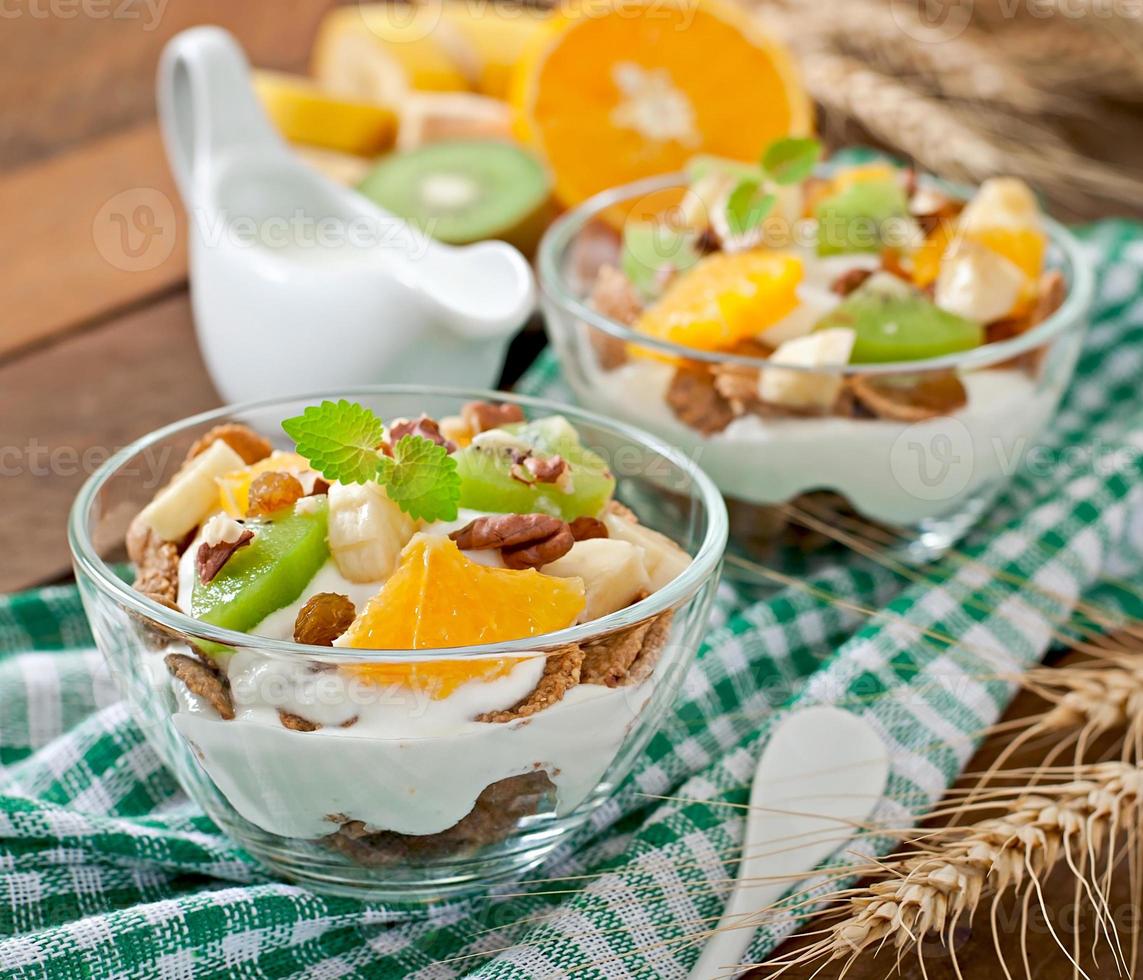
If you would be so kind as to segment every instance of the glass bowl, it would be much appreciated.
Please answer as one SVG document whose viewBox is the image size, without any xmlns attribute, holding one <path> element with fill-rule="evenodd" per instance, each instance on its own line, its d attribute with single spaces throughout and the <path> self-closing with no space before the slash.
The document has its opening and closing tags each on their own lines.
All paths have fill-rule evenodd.
<svg viewBox="0 0 1143 980">
<path fill-rule="evenodd" d="M 749 411 L 726 424 L 703 399 L 715 390 L 710 379 L 720 371 L 756 379 L 768 363 L 762 357 L 699 350 L 643 335 L 596 311 L 588 301 L 599 266 L 617 263 L 617 224 L 630 214 L 645 220 L 677 203 L 686 179 L 676 174 L 639 181 L 599 194 L 554 222 L 540 245 L 538 263 L 546 327 L 564 376 L 579 402 L 609 416 L 643 427 L 683 450 L 706 470 L 726 495 L 733 544 L 754 553 L 786 539 L 791 506 L 833 517 L 854 514 L 864 528 L 873 524 L 898 556 L 923 562 L 944 553 L 973 525 L 1008 481 L 1052 420 L 1075 367 L 1092 300 L 1094 272 L 1074 237 L 1056 221 L 1044 220 L 1049 239 L 1047 267 L 1061 271 L 1068 292 L 1056 313 L 1023 334 L 958 354 L 908 362 L 859 364 L 827 369 L 783 366 L 782 370 L 880 386 L 910 386 L 955 374 L 963 386 L 968 402 L 954 413 L 919 421 L 837 416 L 778 417 Z M 956 197 L 966 197 L 964 189 L 936 181 L 927 182 Z M 683 397 L 681 412 L 670 405 L 676 391 Z M 711 431 L 711 411 L 723 428 Z"/>
<path fill-rule="evenodd" d="M 727 532 L 726 509 L 715 485 L 681 453 L 634 429 L 566 406 L 500 393 L 402 386 L 381 386 L 252 403 L 203 414 L 161 429 L 121 451 L 87 481 L 71 510 L 69 534 L 79 589 L 99 647 L 144 732 L 188 793 L 221 828 L 270 870 L 323 892 L 364 899 L 419 900 L 476 890 L 533 866 L 583 823 L 625 777 L 671 705 L 697 649 L 718 581 Z M 534 639 L 444 650 L 370 651 L 308 646 L 229 631 L 204 624 L 138 594 L 115 573 L 127 524 L 177 469 L 194 440 L 222 420 L 243 422 L 288 449 L 279 423 L 324 397 L 359 400 L 383 418 L 456 415 L 465 401 L 492 400 L 518 403 L 529 417 L 559 413 L 572 421 L 585 445 L 606 458 L 617 480 L 616 498 L 631 505 L 645 525 L 665 531 L 693 556 L 684 572 L 644 600 L 597 620 Z M 573 644 L 585 653 L 583 678 L 557 702 L 523 719 L 478 722 L 433 699 L 415 678 L 445 661 L 527 659 L 566 654 Z M 592 654 L 619 643 L 637 651 L 624 680 L 587 679 Z M 176 679 L 166 658 L 209 650 L 219 674 Z M 327 722 L 313 731 L 298 730 L 277 713 L 292 709 Z M 220 684 L 231 699 L 233 719 L 214 706 Z M 561 661 L 545 658 L 538 671 Z"/>
</svg>

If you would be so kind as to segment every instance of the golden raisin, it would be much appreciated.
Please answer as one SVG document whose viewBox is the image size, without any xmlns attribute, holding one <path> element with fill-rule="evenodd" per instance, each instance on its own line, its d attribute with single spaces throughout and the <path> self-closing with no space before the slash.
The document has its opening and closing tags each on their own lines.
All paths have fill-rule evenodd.
<svg viewBox="0 0 1143 980">
<path fill-rule="evenodd" d="M 294 628 L 294 640 L 298 643 L 319 646 L 331 646 L 334 640 L 343 634 L 356 617 L 356 611 L 353 603 L 347 596 L 335 593 L 318 593 L 308 599 L 297 615 Z"/>
<path fill-rule="evenodd" d="M 270 514 L 292 505 L 305 495 L 303 487 L 297 478 L 290 474 L 278 471 L 272 471 L 257 475 L 251 483 L 248 496 L 247 517 L 256 517 Z"/>
</svg>

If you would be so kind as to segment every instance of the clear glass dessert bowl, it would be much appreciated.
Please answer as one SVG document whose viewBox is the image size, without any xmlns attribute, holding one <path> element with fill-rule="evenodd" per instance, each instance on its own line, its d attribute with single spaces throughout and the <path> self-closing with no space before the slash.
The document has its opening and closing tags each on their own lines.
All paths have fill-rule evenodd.
<svg viewBox="0 0 1143 980">
<path fill-rule="evenodd" d="M 618 225 L 676 208 L 689 179 L 680 174 L 642 180 L 598 195 L 554 222 L 540 246 L 538 264 L 546 327 L 564 376 L 579 402 L 603 414 L 647 429 L 686 453 L 707 471 L 724 493 L 730 511 L 731 543 L 751 553 L 785 540 L 792 506 L 818 515 L 855 517 L 866 526 L 875 526 L 897 555 L 920 561 L 941 555 L 979 519 L 1050 425 L 1075 368 L 1089 314 L 1094 274 L 1078 242 L 1064 227 L 1044 217 L 1046 272 L 1058 271 L 1066 291 L 1061 306 L 1026 332 L 952 354 L 907 361 L 810 366 L 783 362 L 780 369 L 757 353 L 697 349 L 636 330 L 599 310 L 591 297 L 602 266 L 620 264 Z M 842 399 L 860 391 L 849 413 L 773 412 L 757 402 L 746 412 L 731 411 L 737 386 L 746 385 L 745 400 L 755 400 L 767 371 L 789 389 L 801 378 L 836 387 Z M 953 410 L 932 412 L 924 400 L 945 398 L 951 384 L 961 402 Z M 962 201 L 967 195 L 963 188 L 925 179 L 920 184 Z M 788 249 L 807 254 L 794 226 Z M 825 278 L 817 287 L 828 294 L 832 284 Z M 869 411 L 870 404 L 889 407 L 886 413 Z"/>
<path fill-rule="evenodd" d="M 224 408 L 162 428 L 116 454 L 83 486 L 71 513 L 69 533 L 78 585 L 97 643 L 145 735 L 190 795 L 223 830 L 271 871 L 321 891 L 367 899 L 420 900 L 477 890 L 533 866 L 586 821 L 626 776 L 669 709 L 700 642 L 719 575 L 728 530 L 725 507 L 716 485 L 682 453 L 635 429 L 568 406 L 499 393 L 404 386 L 382 386 Z M 466 403 L 489 398 L 519 406 L 527 416 L 562 414 L 578 432 L 583 445 L 603 457 L 616 481 L 615 499 L 632 508 L 645 528 L 664 531 L 691 556 L 689 565 L 650 594 L 608 615 L 535 638 L 477 646 L 390 651 L 307 645 L 214 627 L 135 591 L 117 570 L 128 525 L 178 468 L 199 437 L 224 421 L 243 423 L 283 449 L 290 447 L 280 423 L 321 398 L 350 398 L 384 418 L 454 415 Z M 440 698 L 417 679 L 481 662 L 499 662 L 495 681 L 464 684 Z M 555 694 L 526 716 L 498 720 L 496 713 L 562 679 Z M 571 683 L 559 672 L 569 653 L 579 666 Z M 624 669 L 609 675 L 603 668 L 619 655 Z"/>
</svg>

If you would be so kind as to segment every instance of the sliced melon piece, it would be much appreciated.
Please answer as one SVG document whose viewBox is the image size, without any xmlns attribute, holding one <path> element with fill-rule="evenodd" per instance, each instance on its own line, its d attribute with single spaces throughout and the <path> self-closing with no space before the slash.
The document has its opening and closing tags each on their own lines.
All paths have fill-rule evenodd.
<svg viewBox="0 0 1143 980">
<path fill-rule="evenodd" d="M 980 324 L 939 308 L 921 291 L 888 273 L 879 273 L 873 276 L 815 325 L 814 331 L 843 327 L 855 331 L 856 338 L 850 359 L 851 363 L 875 363 L 917 360 L 945 355 L 974 348 L 984 342 L 984 330 Z"/>
<path fill-rule="evenodd" d="M 546 513 L 569 521 L 580 516 L 594 516 L 601 512 L 614 491 L 615 481 L 603 459 L 582 446 L 577 432 L 563 416 L 552 416 L 535 421 L 515 424 L 481 433 L 466 447 L 455 454 L 461 481 L 460 507 L 506 513 Z M 569 464 L 569 475 L 557 483 L 527 482 L 528 474 L 519 461 L 529 453 L 540 461 L 558 455 Z"/>
<path fill-rule="evenodd" d="M 235 552 L 212 581 L 205 585 L 196 579 L 191 598 L 191 613 L 196 619 L 227 629 L 246 633 L 273 612 L 297 600 L 308 583 L 329 558 L 327 542 L 328 509 L 324 501 L 298 514 L 288 509 L 278 518 L 259 525 L 249 525 L 256 533 L 251 543 Z"/>
<path fill-rule="evenodd" d="M 459 245 L 486 239 L 503 239 L 526 251 L 535 245 L 547 215 L 551 183 L 543 166 L 534 156 L 511 144 L 496 140 L 445 140 L 385 157 L 361 183 L 359 190 L 383 208 L 410 222 L 438 240 Z"/>
</svg>

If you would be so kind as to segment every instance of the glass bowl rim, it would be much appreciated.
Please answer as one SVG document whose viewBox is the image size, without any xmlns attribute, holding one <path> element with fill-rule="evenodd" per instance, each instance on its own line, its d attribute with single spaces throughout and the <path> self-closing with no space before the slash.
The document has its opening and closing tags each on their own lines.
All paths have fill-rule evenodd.
<svg viewBox="0 0 1143 980">
<path fill-rule="evenodd" d="M 561 310 L 615 338 L 677 358 L 714 364 L 732 364 L 755 369 L 772 366 L 766 358 L 726 352 L 705 351 L 642 334 L 598 312 L 572 293 L 559 267 L 559 259 L 590 220 L 606 210 L 629 199 L 687 184 L 686 174 L 679 172 L 641 179 L 600 192 L 559 217 L 546 231 L 538 247 L 537 264 L 541 294 Z M 1063 304 L 1050 316 L 1027 332 L 1006 340 L 988 343 L 967 351 L 927 359 L 811 367 L 783 364 L 783 370 L 841 375 L 908 374 L 939 370 L 984 368 L 1007 360 L 1040 346 L 1073 327 L 1082 327 L 1094 295 L 1094 268 L 1078 241 L 1066 227 L 1046 215 L 1041 217 L 1051 243 L 1061 251 L 1073 279 Z M 963 200 L 971 196 L 972 187 L 921 174 L 920 185 L 935 188 Z M 824 164 L 815 172 L 827 175 L 840 164 Z"/>
<path fill-rule="evenodd" d="M 93 581 L 101 593 L 132 612 L 185 638 L 268 654 L 293 656 L 339 664 L 475 659 L 542 653 L 546 649 L 588 641 L 636 625 L 684 602 L 720 566 L 728 535 L 728 518 L 722 494 L 704 470 L 677 448 L 640 429 L 567 404 L 515 393 L 463 387 L 433 387 L 414 383 L 358 386 L 261 399 L 219 407 L 167 424 L 133 441 L 110 457 L 85 481 L 74 501 L 68 518 L 68 542 L 77 569 Z M 410 650 L 363 650 L 314 646 L 238 632 L 204 623 L 160 604 L 131 588 L 97 552 L 88 529 L 88 518 L 104 485 L 129 459 L 162 441 L 195 426 L 225 421 L 243 413 L 283 405 L 373 395 L 437 396 L 508 402 L 601 427 L 667 459 L 695 481 L 690 495 L 703 506 L 708 524 L 701 543 L 687 568 L 673 580 L 644 599 L 604 617 L 536 637 L 478 645 Z"/>
</svg>

